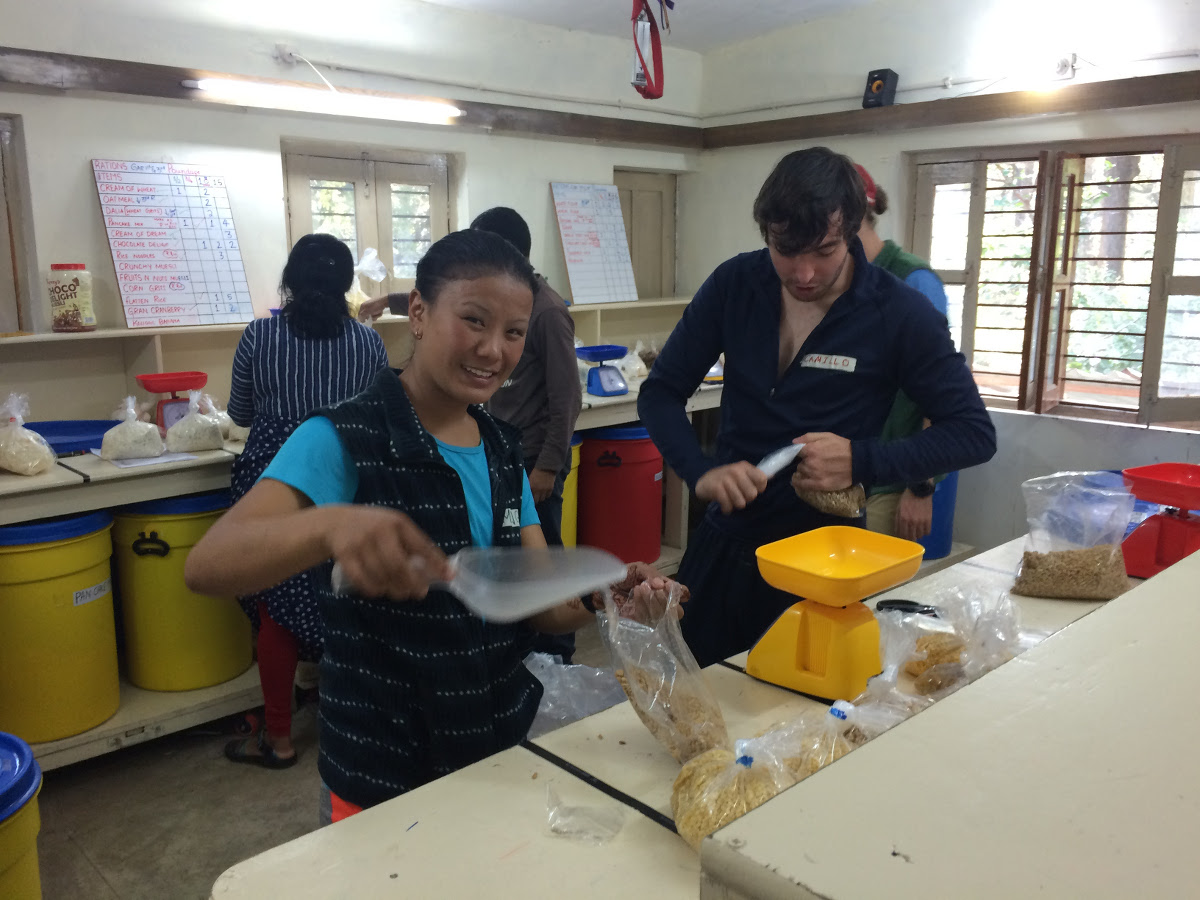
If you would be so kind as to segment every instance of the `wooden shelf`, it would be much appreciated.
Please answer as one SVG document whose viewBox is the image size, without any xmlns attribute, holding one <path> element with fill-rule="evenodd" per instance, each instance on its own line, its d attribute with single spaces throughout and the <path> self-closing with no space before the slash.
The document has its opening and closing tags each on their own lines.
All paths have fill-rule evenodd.
<svg viewBox="0 0 1200 900">
<path fill-rule="evenodd" d="M 595 311 L 644 309 L 685 306 L 692 301 L 692 297 L 684 297 L 649 299 L 634 301 L 606 303 L 573 304 L 569 307 L 569 311 Z"/>
<path fill-rule="evenodd" d="M 191 691 L 163 692 L 140 689 L 122 680 L 118 712 L 102 724 L 80 734 L 58 740 L 30 745 L 43 771 L 53 769 L 182 730 L 256 707 L 262 703 L 262 694 L 256 665 L 252 665 L 246 672 L 222 684 Z"/>
<path fill-rule="evenodd" d="M 0 337 L 0 345 L 9 345 L 72 341 L 135 339 L 159 336 L 169 337 L 173 335 L 200 335 L 224 333 L 239 333 L 245 329 L 247 323 L 222 324 L 133 329 L 127 328 L 105 328 L 90 332 L 60 333 L 33 333 Z M 408 323 L 408 316 L 383 315 L 375 320 L 374 324 Z M 625 307 L 633 304 L 617 304 Z"/>
</svg>

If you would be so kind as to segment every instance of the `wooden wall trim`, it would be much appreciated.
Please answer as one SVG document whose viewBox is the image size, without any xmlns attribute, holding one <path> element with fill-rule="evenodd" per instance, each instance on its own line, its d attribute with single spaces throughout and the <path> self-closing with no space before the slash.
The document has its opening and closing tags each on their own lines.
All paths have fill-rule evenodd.
<svg viewBox="0 0 1200 900">
<path fill-rule="evenodd" d="M 444 98 L 465 111 L 450 127 L 518 135 L 540 135 L 559 138 L 698 150 L 892 132 L 1043 115 L 1080 113 L 1200 100 L 1200 70 L 1063 86 L 1054 92 L 1027 91 L 975 95 L 865 110 L 860 109 L 723 126 L 696 127 Z M 51 91 L 95 91 L 196 101 L 196 92 L 181 86 L 182 80 L 230 76 L 226 73 L 14 48 L 0 47 L 0 84 Z M 392 93 L 347 90 L 347 92 L 400 96 Z M 206 97 L 204 102 L 224 102 Z"/>
<path fill-rule="evenodd" d="M 1063 86 L 1053 92 L 1027 91 L 986 94 L 865 109 L 704 128 L 704 149 L 710 149 L 850 135 L 873 134 L 1051 114 L 1068 114 L 1200 100 L 1200 70 Z"/>
</svg>

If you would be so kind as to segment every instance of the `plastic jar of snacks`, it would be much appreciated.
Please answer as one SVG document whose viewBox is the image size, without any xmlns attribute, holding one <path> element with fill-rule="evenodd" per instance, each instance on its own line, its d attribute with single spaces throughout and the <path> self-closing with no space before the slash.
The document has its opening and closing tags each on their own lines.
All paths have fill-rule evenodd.
<svg viewBox="0 0 1200 900">
<path fill-rule="evenodd" d="M 92 277 L 83 263 L 60 263 L 51 265 L 50 275 L 47 281 L 50 301 L 52 330 L 56 332 L 90 332 L 97 328 L 92 299 Z"/>
</svg>

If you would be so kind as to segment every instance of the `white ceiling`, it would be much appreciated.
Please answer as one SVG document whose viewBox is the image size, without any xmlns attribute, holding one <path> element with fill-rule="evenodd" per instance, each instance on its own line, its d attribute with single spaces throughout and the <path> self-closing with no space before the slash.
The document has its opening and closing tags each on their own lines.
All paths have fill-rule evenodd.
<svg viewBox="0 0 1200 900">
<path fill-rule="evenodd" d="M 868 4 L 872 0 L 676 0 L 674 11 L 668 11 L 671 27 L 670 36 L 664 35 L 664 44 L 700 52 L 762 35 L 769 32 Z M 424 0 L 437 5 L 471 11 L 489 12 L 541 24 L 618 37 L 629 37 L 631 33 L 630 19 L 632 4 L 629 0 Z M 659 18 L 659 0 L 649 0 L 655 17 Z"/>
</svg>

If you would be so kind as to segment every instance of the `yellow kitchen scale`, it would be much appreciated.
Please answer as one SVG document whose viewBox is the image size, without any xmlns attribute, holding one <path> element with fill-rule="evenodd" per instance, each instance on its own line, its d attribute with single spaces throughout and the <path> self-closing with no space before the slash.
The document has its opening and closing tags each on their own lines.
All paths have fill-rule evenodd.
<svg viewBox="0 0 1200 900">
<path fill-rule="evenodd" d="M 773 587 L 803 598 L 783 613 L 749 653 L 745 671 L 754 678 L 814 696 L 830 699 L 852 700 L 864 691 L 868 679 L 881 671 L 878 623 L 862 600 L 906 581 L 918 572 L 925 550 L 920 544 L 850 526 L 828 526 L 758 547 L 756 553 L 760 574 Z"/>
</svg>

